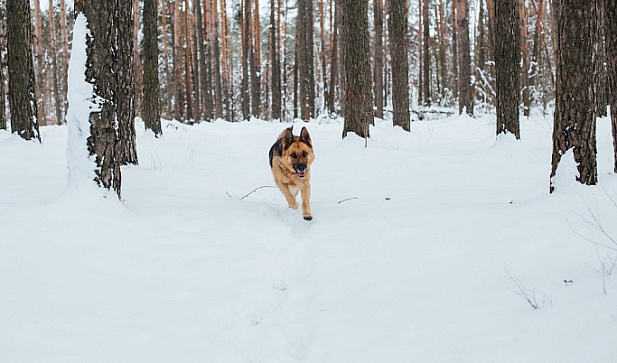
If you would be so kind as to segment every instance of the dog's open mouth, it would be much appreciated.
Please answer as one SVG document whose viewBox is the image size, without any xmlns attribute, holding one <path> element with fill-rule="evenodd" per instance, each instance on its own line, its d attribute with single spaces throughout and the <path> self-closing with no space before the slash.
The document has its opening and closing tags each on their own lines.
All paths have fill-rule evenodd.
<svg viewBox="0 0 617 363">
<path fill-rule="evenodd" d="M 305 171 L 297 171 L 297 174 L 299 178 L 304 178 L 305 176 Z"/>
</svg>

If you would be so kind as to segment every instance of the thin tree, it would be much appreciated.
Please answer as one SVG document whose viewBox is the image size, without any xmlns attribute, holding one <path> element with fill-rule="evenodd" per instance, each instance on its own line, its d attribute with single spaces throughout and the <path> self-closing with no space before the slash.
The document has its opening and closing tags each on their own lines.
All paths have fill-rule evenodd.
<svg viewBox="0 0 617 363">
<path fill-rule="evenodd" d="M 12 15 L 7 17 L 7 37 L 9 92 L 8 92 L 11 115 L 11 124 L 12 132 L 27 140 L 35 139 L 40 140 L 37 99 L 35 91 L 35 79 L 33 57 L 31 45 L 31 20 L 29 0 L 6 0 L 7 13 Z"/>
<path fill-rule="evenodd" d="M 60 87 L 61 91 L 60 94 L 62 103 L 63 119 L 61 122 L 65 122 L 64 117 L 66 113 L 68 105 L 67 102 L 67 87 L 69 55 L 68 46 L 69 41 L 67 27 L 66 7 L 65 0 L 60 0 L 59 4 L 60 14 L 60 25 L 59 23 L 61 37 L 60 40 L 60 44 L 62 44 L 62 50 L 59 62 L 60 66 Z"/>
<path fill-rule="evenodd" d="M 48 92 L 48 88 L 45 82 L 44 72 L 45 64 L 45 56 L 43 46 L 41 10 L 40 0 L 33 0 L 34 20 L 34 49 L 35 65 L 34 63 L 36 81 L 35 88 L 35 92 L 37 96 L 37 109 L 39 121 L 45 124 L 46 114 L 46 103 Z M 8 14 L 13 14 L 9 12 Z"/>
<path fill-rule="evenodd" d="M 431 98 L 430 82 L 431 84 L 430 71 L 430 31 L 429 10 L 430 6 L 429 0 L 423 0 L 422 11 L 422 22 L 423 42 L 422 46 L 423 70 L 423 82 L 422 86 L 423 98 L 423 106 L 430 106 L 432 101 Z"/>
<path fill-rule="evenodd" d="M 553 191 L 552 177 L 556 174 L 557 168 L 563 155 L 572 148 L 579 174 L 577 180 L 583 184 L 594 185 L 597 181 L 596 140 L 596 93 L 594 81 L 597 63 L 596 58 L 597 26 L 598 14 L 597 1 L 561 0 L 558 16 L 557 78 L 556 101 L 554 116 L 553 145 L 551 179 L 551 191 Z"/>
<path fill-rule="evenodd" d="M 529 73 L 529 53 L 527 43 L 528 33 L 527 35 L 526 17 L 526 8 L 523 0 L 517 0 L 518 13 L 519 19 L 520 45 L 522 59 L 521 66 L 521 78 L 520 80 L 522 92 L 523 106 L 523 110 L 524 116 L 530 116 L 531 98 Z M 501 35 L 497 34 L 497 38 Z"/>
<path fill-rule="evenodd" d="M 346 81 L 343 138 L 347 136 L 350 131 L 361 137 L 367 139 L 369 135 L 369 126 L 373 121 L 373 105 L 371 71 L 369 59 L 370 50 L 368 28 L 368 2 L 363 0 L 344 0 L 344 11 L 343 22 L 345 38 L 345 67 Z"/>
<path fill-rule="evenodd" d="M 271 111 L 272 119 L 277 120 L 281 120 L 281 108 L 282 110 L 281 97 L 282 93 L 281 88 L 281 77 L 280 56 L 278 46 L 278 30 L 276 18 L 276 0 L 270 0 L 271 9 L 270 16 L 270 44 L 271 48 L 270 51 L 272 63 L 271 68 L 271 90 L 272 94 L 271 103 Z"/>
<path fill-rule="evenodd" d="M 518 24 L 518 9 L 516 5 L 516 0 L 495 0 L 495 7 L 496 14 L 495 19 L 496 30 L 495 53 L 496 87 L 497 98 L 496 102 L 497 124 L 497 135 L 508 133 L 512 134 L 518 139 L 520 139 L 519 114 L 518 110 L 519 106 L 520 42 Z"/>
<path fill-rule="evenodd" d="M 605 22 L 606 52 L 607 68 L 609 87 L 609 96 L 614 152 L 614 172 L 617 172 L 617 2 L 613 0 L 604 0 Z"/>
<path fill-rule="evenodd" d="M 383 15 L 384 9 L 382 0 L 375 0 L 373 4 L 374 18 L 374 68 L 373 78 L 374 82 L 375 112 L 375 117 L 383 119 L 384 99 L 384 79 L 383 75 L 384 61 L 384 53 L 383 36 L 384 32 Z"/>
<path fill-rule="evenodd" d="M 458 82 L 459 108 L 459 115 L 465 111 L 468 115 L 473 115 L 473 108 L 474 102 L 473 89 L 471 83 L 471 57 L 470 48 L 469 25 L 469 0 L 456 0 L 457 4 L 457 15 L 458 47 L 458 64 L 459 78 Z"/>
<path fill-rule="evenodd" d="M 241 60 L 242 75 L 241 82 L 241 107 L 243 120 L 248 120 L 250 116 L 251 94 L 250 90 L 249 69 L 250 39 L 250 20 L 251 8 L 250 6 L 251 0 L 242 0 L 241 5 L 240 17 L 241 29 L 241 47 L 242 51 Z"/>
<path fill-rule="evenodd" d="M 396 75 L 393 79 L 392 90 L 393 116 L 393 125 L 400 126 L 406 131 L 410 131 L 410 112 L 408 72 L 409 73 L 407 37 L 408 29 L 408 10 L 407 1 L 393 0 L 389 0 L 388 8 L 389 14 L 388 21 L 390 41 L 391 45 L 390 49 L 391 53 L 392 73 Z"/>
<path fill-rule="evenodd" d="M 214 118 L 223 118 L 223 95 L 222 74 L 221 67 L 222 69 L 221 56 L 221 47 L 219 37 L 219 24 L 217 7 L 218 9 L 218 0 L 211 0 L 209 9 L 212 19 L 212 28 L 210 32 L 210 41 L 212 45 L 213 71 L 212 77 L 212 82 L 214 85 L 214 98 L 213 102 L 214 106 Z"/>
<path fill-rule="evenodd" d="M 139 57 L 139 52 L 134 50 L 137 46 L 133 32 L 135 31 L 134 22 L 135 3 L 131 4 L 125 0 L 117 0 L 114 16 L 114 26 L 116 30 L 114 45 L 115 58 L 114 67 L 116 89 L 112 92 L 116 98 L 116 120 L 119 130 L 119 159 L 122 165 L 133 164 L 138 164 L 138 160 L 136 144 L 135 117 L 137 107 L 136 94 L 141 92 L 143 86 L 141 62 L 134 59 Z M 137 92 L 135 86 L 142 83 L 139 87 Z M 140 74 L 136 76 L 136 68 Z"/>
<path fill-rule="evenodd" d="M 159 51 L 157 38 L 158 40 L 157 14 L 158 0 L 144 0 L 143 13 L 143 78 L 144 80 L 142 113 L 146 129 L 152 130 L 157 138 L 162 134 L 161 122 L 160 89 L 159 81 L 158 60 Z"/>
<path fill-rule="evenodd" d="M 49 12 L 50 46 L 50 54 L 52 61 L 52 83 L 51 83 L 54 102 L 55 116 L 55 123 L 59 125 L 63 123 L 62 103 L 62 99 L 60 95 L 59 78 L 59 69 L 57 53 L 56 36 L 55 25 L 53 0 L 49 0 Z"/>
</svg>

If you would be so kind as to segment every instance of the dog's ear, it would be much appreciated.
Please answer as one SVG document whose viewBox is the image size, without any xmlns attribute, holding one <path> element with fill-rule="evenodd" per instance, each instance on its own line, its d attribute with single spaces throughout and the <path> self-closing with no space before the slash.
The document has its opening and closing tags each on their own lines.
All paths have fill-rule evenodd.
<svg viewBox="0 0 617 363">
<path fill-rule="evenodd" d="M 300 137 L 300 141 L 301 141 L 309 145 L 311 145 L 311 140 L 310 135 L 306 127 L 303 127 L 301 131 Z"/>
<path fill-rule="evenodd" d="M 279 135 L 279 139 L 282 139 L 284 148 L 286 148 L 293 143 L 294 139 L 293 133 L 292 131 L 292 127 L 288 128 L 287 128 Z"/>
</svg>

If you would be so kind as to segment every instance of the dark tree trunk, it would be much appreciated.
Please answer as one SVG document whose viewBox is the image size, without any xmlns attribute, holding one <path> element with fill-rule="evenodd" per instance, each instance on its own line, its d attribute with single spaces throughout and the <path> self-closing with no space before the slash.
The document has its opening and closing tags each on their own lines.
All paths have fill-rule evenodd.
<svg viewBox="0 0 617 363">
<path fill-rule="evenodd" d="M 430 85 L 431 81 L 430 76 L 430 33 L 429 10 L 429 0 L 423 0 L 422 10 L 423 42 L 422 46 L 423 46 L 422 54 L 423 60 L 423 82 L 422 86 L 423 98 L 423 105 L 427 106 L 431 106 L 431 98 Z"/>
<path fill-rule="evenodd" d="M 551 178 L 555 176 L 558 165 L 562 157 L 568 150 L 573 149 L 575 161 L 578 165 L 579 176 L 577 180 L 583 184 L 594 185 L 597 181 L 596 142 L 596 109 L 595 74 L 597 64 L 596 60 L 597 24 L 597 1 L 561 0 L 558 18 L 558 49 L 556 103 L 554 115 L 553 148 Z M 551 179 L 551 191 L 554 189 Z"/>
<path fill-rule="evenodd" d="M 114 24 L 116 29 L 115 51 L 116 55 L 115 66 L 115 76 L 117 80 L 117 88 L 114 93 L 117 107 L 117 120 L 119 128 L 119 138 L 120 142 L 119 157 L 120 162 L 124 165 L 131 164 L 137 164 L 138 160 L 136 144 L 135 115 L 136 104 L 135 101 L 135 84 L 136 80 L 135 73 L 135 64 L 134 41 L 133 6 L 129 1 L 123 0 L 117 0 L 116 7 L 116 13 L 114 16 Z"/>
<path fill-rule="evenodd" d="M 271 86 L 272 98 L 271 111 L 272 119 L 277 120 L 281 120 L 281 111 L 282 107 L 281 98 L 282 94 L 281 89 L 281 79 L 280 56 L 278 49 L 277 36 L 278 31 L 277 30 L 276 13 L 275 0 L 270 0 L 271 4 L 270 23 L 270 38 L 272 66 Z"/>
<path fill-rule="evenodd" d="M 339 29 L 340 13 L 340 8 L 338 1 L 333 4 L 335 8 L 334 11 L 334 17 L 331 37 L 332 41 L 330 48 L 330 88 L 326 102 L 328 111 L 332 114 L 336 112 L 335 105 L 335 95 L 337 90 L 339 69 L 338 52 Z"/>
<path fill-rule="evenodd" d="M 4 75 L 5 63 L 4 55 L 6 51 L 6 9 L 4 1 L 3 3 L 0 3 L 0 130 L 6 130 L 7 128 L 5 94 L 5 79 Z"/>
<path fill-rule="evenodd" d="M 313 0 L 298 0 L 298 24 L 296 40 L 298 43 L 299 98 L 300 116 L 301 120 L 307 121 L 315 116 L 315 90 L 314 69 L 313 60 L 314 56 L 313 45 L 313 33 L 314 29 L 313 18 Z"/>
<path fill-rule="evenodd" d="M 518 111 L 519 106 L 520 42 L 518 24 L 518 13 L 516 4 L 516 0 L 496 0 L 495 5 L 496 17 L 495 15 L 496 25 L 495 66 L 496 72 L 496 89 L 497 97 L 496 102 L 497 124 L 497 135 L 504 133 L 510 133 L 520 140 L 519 112 Z"/>
<path fill-rule="evenodd" d="M 113 51 L 116 46 L 114 37 L 115 31 L 113 21 L 115 16 L 114 9 L 114 1 L 104 0 L 87 0 L 84 5 L 84 13 L 88 22 L 90 33 L 87 37 L 87 59 L 86 80 L 94 85 L 94 90 L 100 109 L 90 113 L 90 137 L 88 137 L 88 149 L 90 154 L 96 160 L 95 179 L 98 184 L 108 189 L 113 189 L 121 198 L 121 164 L 119 148 L 119 135 L 120 129 L 116 121 L 116 107 L 114 93 L 118 89 L 117 81 L 112 66 L 115 62 Z M 132 28 L 132 22 L 129 23 Z"/>
<path fill-rule="evenodd" d="M 241 7 L 241 20 L 240 18 L 242 33 L 242 56 L 241 60 L 242 64 L 241 97 L 242 116 L 244 120 L 248 120 L 250 117 L 251 108 L 250 110 L 250 96 L 249 65 L 250 43 L 250 0 L 243 0 Z"/>
<path fill-rule="evenodd" d="M 344 116 L 345 109 L 346 89 L 346 73 L 345 69 L 346 65 L 345 55 L 346 43 L 346 30 L 344 24 L 345 4 L 345 0 L 335 1 L 335 9 L 338 26 L 337 32 L 338 40 L 338 68 L 337 70 L 338 76 L 339 113 Z"/>
<path fill-rule="evenodd" d="M 607 64 L 606 53 L 605 31 L 607 24 L 605 23 L 604 8 L 604 4 L 603 0 L 598 0 L 598 28 L 597 51 L 597 65 L 595 87 L 596 85 L 596 95 L 597 117 L 607 117 L 607 107 L 609 103 L 607 91 L 607 71 L 606 62 Z"/>
<path fill-rule="evenodd" d="M 389 32 L 391 47 L 391 54 L 392 72 L 395 76 L 392 81 L 393 124 L 402 127 L 405 131 L 410 131 L 410 118 L 409 87 L 408 76 L 409 68 L 407 52 L 408 9 L 404 1 L 394 0 L 390 0 L 388 5 L 389 15 L 388 19 L 389 23 Z"/>
<path fill-rule="evenodd" d="M 383 30 L 383 5 L 382 0 L 374 0 L 373 6 L 374 8 L 374 30 L 375 34 L 374 53 L 374 86 L 375 108 L 375 116 L 383 119 L 384 97 L 383 65 L 384 61 Z"/>
<path fill-rule="evenodd" d="M 8 92 L 11 115 L 11 124 L 12 132 L 27 140 L 35 139 L 40 140 L 37 100 L 35 93 L 35 81 L 33 57 L 31 43 L 31 25 L 30 4 L 29 0 L 7 0 L 7 21 L 7 37 L 9 92 Z"/>
<path fill-rule="evenodd" d="M 57 57 L 57 53 L 56 36 L 54 15 L 55 11 L 53 9 L 53 1 L 49 0 L 49 19 L 50 41 L 50 56 L 52 60 L 52 91 L 54 99 L 55 119 L 55 123 L 60 126 L 63 122 L 62 105 L 62 100 L 60 95 L 58 74 L 59 76 L 59 67 Z"/>
<path fill-rule="evenodd" d="M 607 68 L 609 87 L 609 98 L 611 118 L 614 152 L 614 172 L 617 172 L 617 2 L 613 0 L 604 0 L 605 20 L 606 53 L 607 63 Z"/>
<path fill-rule="evenodd" d="M 350 131 L 365 139 L 369 137 L 369 126 L 373 121 L 373 105 L 371 72 L 369 58 L 370 50 L 368 28 L 368 2 L 363 0 L 344 0 L 344 12 L 343 23 L 345 30 L 345 59 L 346 89 L 343 137 L 346 137 Z"/>
<path fill-rule="evenodd" d="M 194 66 L 194 71 L 195 115 L 196 120 L 202 120 L 205 114 L 207 119 L 209 119 L 205 104 L 205 93 L 209 91 L 204 81 L 206 73 L 206 61 L 204 45 L 204 32 L 202 11 L 201 0 L 193 0 L 193 6 L 195 22 L 194 30 L 195 42 L 193 62 Z"/>
<path fill-rule="evenodd" d="M 471 83 L 471 59 L 470 48 L 469 25 L 469 4 L 468 0 L 457 0 L 457 20 L 458 42 L 458 60 L 459 80 L 458 84 L 459 94 L 459 113 L 463 113 L 463 109 L 468 115 L 473 115 L 473 103 L 474 105 L 473 89 Z"/>
<path fill-rule="evenodd" d="M 459 68 L 458 61 L 459 63 L 458 40 L 458 34 L 457 15 L 458 13 L 457 4 L 459 0 L 452 0 L 452 65 L 451 63 L 452 71 L 452 77 L 453 93 L 455 97 L 459 96 Z"/>
<path fill-rule="evenodd" d="M 145 127 L 153 131 L 156 137 L 162 135 L 161 120 L 159 75 L 158 68 L 158 43 L 157 10 L 158 0 L 144 0 L 143 15 L 143 78 L 144 79 L 143 100 L 144 100 L 142 110 Z"/>
<path fill-rule="evenodd" d="M 217 1 L 215 0 L 211 10 L 214 14 L 213 35 L 212 42 L 214 69 L 213 79 L 214 87 L 214 98 L 213 102 L 214 106 L 214 118 L 223 118 L 223 91 L 221 71 L 221 61 L 220 63 L 221 54 L 219 36 L 219 25 L 217 13 Z"/>
</svg>

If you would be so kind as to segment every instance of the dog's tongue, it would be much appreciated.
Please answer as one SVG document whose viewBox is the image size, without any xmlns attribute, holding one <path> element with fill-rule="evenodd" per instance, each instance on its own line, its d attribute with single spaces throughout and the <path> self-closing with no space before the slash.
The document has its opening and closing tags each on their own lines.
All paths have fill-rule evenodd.
<svg viewBox="0 0 617 363">
<path fill-rule="evenodd" d="M 297 174 L 300 178 L 304 178 L 305 176 L 305 172 L 302 172 L 298 171 Z"/>
</svg>

